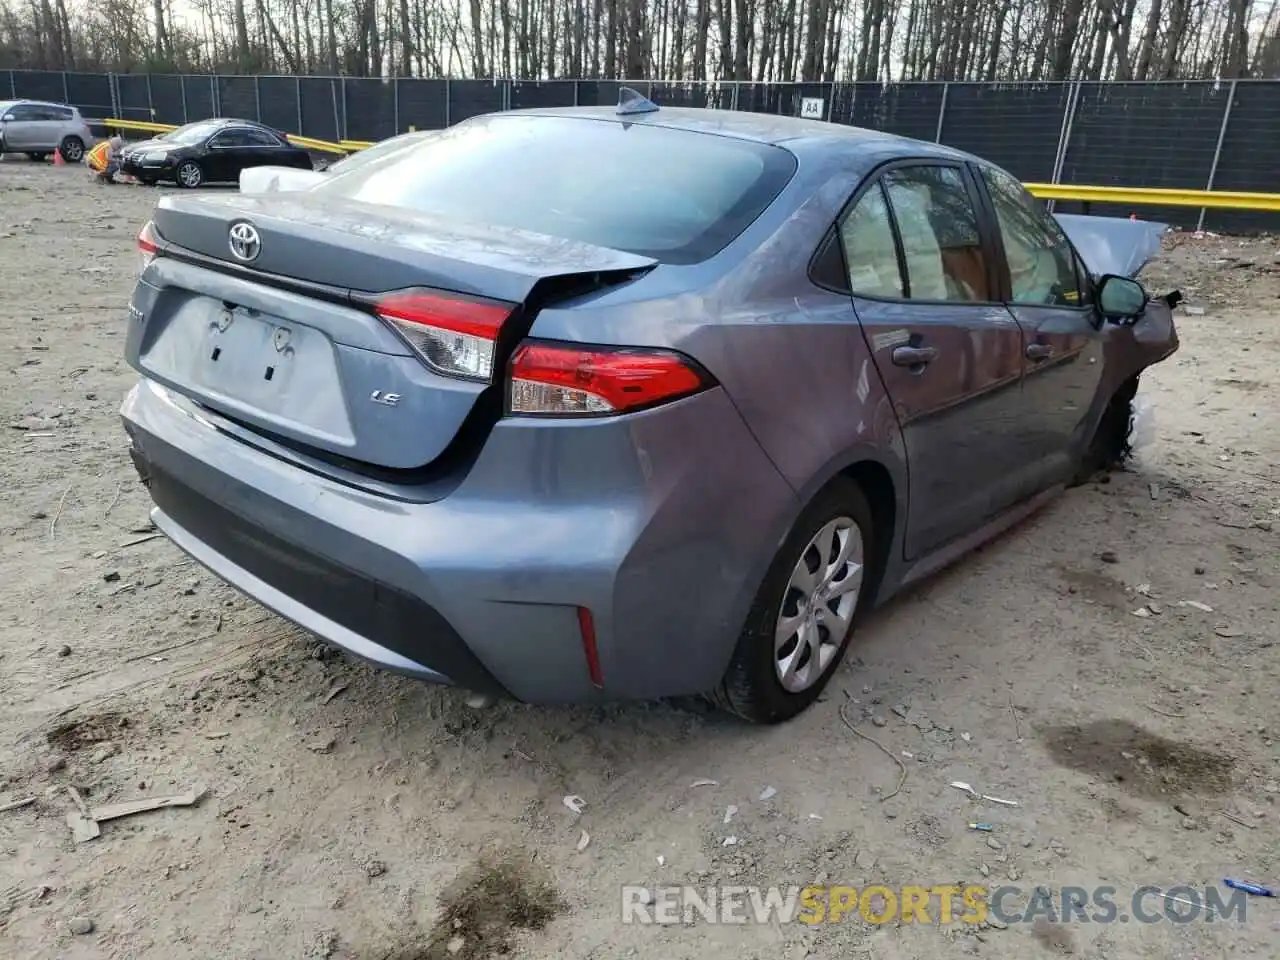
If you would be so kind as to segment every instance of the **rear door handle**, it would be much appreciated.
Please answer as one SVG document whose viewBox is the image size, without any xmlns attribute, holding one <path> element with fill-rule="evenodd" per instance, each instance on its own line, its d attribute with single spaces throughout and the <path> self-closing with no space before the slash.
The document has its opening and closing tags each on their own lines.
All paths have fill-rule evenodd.
<svg viewBox="0 0 1280 960">
<path fill-rule="evenodd" d="M 892 361 L 896 366 L 915 367 L 926 365 L 936 358 L 937 354 L 936 348 L 924 346 L 897 346 L 892 353 Z"/>
<path fill-rule="evenodd" d="M 1033 343 L 1026 347 L 1025 354 L 1028 359 L 1039 361 L 1049 358 L 1053 353 L 1053 348 L 1049 345 L 1041 343 Z"/>
</svg>

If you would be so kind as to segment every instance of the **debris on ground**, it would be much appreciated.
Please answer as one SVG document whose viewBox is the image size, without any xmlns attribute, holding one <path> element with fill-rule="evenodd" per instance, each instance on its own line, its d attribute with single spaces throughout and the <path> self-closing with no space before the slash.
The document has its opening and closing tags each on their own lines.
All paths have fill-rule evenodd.
<svg viewBox="0 0 1280 960">
<path fill-rule="evenodd" d="M 732 820 L 738 811 L 738 807 L 735 805 L 728 805 L 723 817 L 723 824 L 728 825 Z"/>
<path fill-rule="evenodd" d="M 346 690 L 348 689 L 348 684 L 339 682 L 334 684 L 326 693 L 322 699 L 322 703 L 327 705 Z"/>
<path fill-rule="evenodd" d="M 767 801 L 776 795 L 778 791 L 773 786 L 768 786 L 760 793 L 759 798 L 760 801 Z"/>
<path fill-rule="evenodd" d="M 321 931 L 314 936 L 306 948 L 305 956 L 310 960 L 314 958 L 318 960 L 327 960 L 334 955 L 338 948 L 339 942 L 337 935 L 331 931 Z"/>
<path fill-rule="evenodd" d="M 388 868 L 385 862 L 379 859 L 370 857 L 360 861 L 361 868 L 368 878 L 373 879 L 382 876 L 387 873 Z"/>
<path fill-rule="evenodd" d="M 68 924 L 68 928 L 71 934 L 78 936 L 87 935 L 93 932 L 95 928 L 95 923 L 91 918 L 80 916 L 72 918 Z"/>
<path fill-rule="evenodd" d="M 577 795 L 568 795 L 563 798 L 563 804 L 575 814 L 582 814 L 586 807 L 586 803 L 584 799 Z"/>
<path fill-rule="evenodd" d="M 72 786 L 68 790 L 78 809 L 66 815 L 66 823 L 72 829 L 74 843 L 84 843 L 101 835 L 100 823 L 124 817 L 171 807 L 192 806 L 198 803 L 204 794 L 204 789 L 199 787 L 181 794 L 138 799 L 92 807 L 87 806 L 79 792 Z"/>
<path fill-rule="evenodd" d="M 0 805 L 0 813 L 3 813 L 23 808 L 35 803 L 36 798 L 33 796 L 13 800 Z"/>
<path fill-rule="evenodd" d="M 718 781 L 705 778 L 700 778 L 693 781 L 689 787 L 694 788 L 705 786 L 719 786 Z"/>
<path fill-rule="evenodd" d="M 586 830 L 582 830 L 581 834 L 576 846 L 577 852 L 582 852 L 587 848 L 591 841 L 591 836 Z"/>
<path fill-rule="evenodd" d="M 967 793 L 973 798 L 1001 805 L 1015 807 L 1020 806 L 1019 802 L 978 793 L 969 783 L 961 781 L 952 781 L 949 786 Z"/>
<path fill-rule="evenodd" d="M 1253 896 L 1274 898 L 1278 895 L 1273 889 L 1247 881 L 1225 878 L 1223 881 L 1224 885 L 1232 889 L 1239 890 Z"/>
<path fill-rule="evenodd" d="M 894 789 L 888 793 L 880 796 L 880 801 L 884 802 L 900 794 L 908 776 L 908 772 L 904 763 L 890 750 L 877 740 L 858 729 L 846 713 L 847 704 L 853 700 L 849 692 L 844 690 L 846 701 L 839 706 L 838 713 L 843 724 L 856 736 L 870 743 L 891 759 L 899 769 L 899 779 Z"/>
</svg>

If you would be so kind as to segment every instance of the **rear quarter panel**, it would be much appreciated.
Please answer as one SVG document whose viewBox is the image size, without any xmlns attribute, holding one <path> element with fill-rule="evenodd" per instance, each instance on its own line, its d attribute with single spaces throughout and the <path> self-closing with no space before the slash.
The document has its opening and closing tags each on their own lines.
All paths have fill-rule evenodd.
<svg viewBox="0 0 1280 960">
<path fill-rule="evenodd" d="M 763 450 L 796 493 L 796 513 L 836 474 L 859 460 L 873 460 L 887 468 L 900 499 L 905 490 L 905 462 L 896 415 L 870 357 L 849 296 L 820 288 L 808 278 L 809 260 L 850 194 L 883 157 L 864 149 L 847 155 L 801 156 L 796 176 L 771 207 L 733 243 L 711 260 L 689 267 L 662 266 L 635 285 L 591 299 L 539 312 L 530 336 L 593 343 L 670 347 L 697 359 L 725 389 Z M 769 556 L 795 520 L 793 515 L 782 530 L 760 532 Z M 897 514 L 899 525 L 906 512 L 900 502 Z"/>
</svg>

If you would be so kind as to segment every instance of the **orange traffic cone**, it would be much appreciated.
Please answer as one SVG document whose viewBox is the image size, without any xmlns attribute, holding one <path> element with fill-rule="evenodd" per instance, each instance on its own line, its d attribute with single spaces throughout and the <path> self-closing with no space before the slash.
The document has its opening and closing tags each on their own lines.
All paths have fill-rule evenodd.
<svg viewBox="0 0 1280 960">
<path fill-rule="evenodd" d="M 53 165 L 58 166 L 65 165 L 65 162 L 60 151 L 55 149 L 52 155 L 53 159 Z"/>
</svg>

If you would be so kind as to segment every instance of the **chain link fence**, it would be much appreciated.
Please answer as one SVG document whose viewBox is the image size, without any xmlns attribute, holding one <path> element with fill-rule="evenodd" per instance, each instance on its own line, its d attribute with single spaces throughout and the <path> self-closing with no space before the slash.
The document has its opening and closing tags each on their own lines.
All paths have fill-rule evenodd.
<svg viewBox="0 0 1280 960">
<path fill-rule="evenodd" d="M 1025 181 L 1091 185 L 1280 192 L 1280 81 L 1143 82 L 820 84 L 627 82 L 659 104 L 811 116 L 951 145 L 998 163 Z M 257 76 L 128 75 L 0 70 L 0 97 L 67 101 L 92 118 L 116 118 L 179 124 L 214 117 L 254 119 L 285 131 L 325 140 L 379 140 L 407 130 L 441 128 L 493 110 L 615 104 L 622 82 L 586 80 L 533 81 Z M 1182 226 L 1199 226 L 1228 232 L 1253 232 L 1280 227 L 1280 215 L 1237 211 L 1144 208 L 1141 215 Z M 1095 205 L 1091 213 L 1125 216 L 1134 211 Z"/>
</svg>

